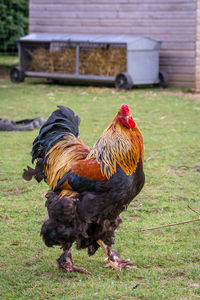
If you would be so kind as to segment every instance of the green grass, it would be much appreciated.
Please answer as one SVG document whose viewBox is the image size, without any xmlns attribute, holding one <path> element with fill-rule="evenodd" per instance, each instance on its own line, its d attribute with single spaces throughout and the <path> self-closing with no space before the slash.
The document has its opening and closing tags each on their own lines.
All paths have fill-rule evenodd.
<svg viewBox="0 0 200 300">
<path fill-rule="evenodd" d="M 8 79 L 9 77 L 10 72 L 11 68 L 16 66 L 20 63 L 19 62 L 18 56 L 14 55 L 13 56 L 9 55 L 0 54 L 0 81 Z"/>
<path fill-rule="evenodd" d="M 16 120 L 41 116 L 47 118 L 58 104 L 69 106 L 81 117 L 80 136 L 87 145 L 92 146 L 103 131 L 113 118 L 121 104 L 125 103 L 129 105 L 144 137 L 145 147 L 145 165 L 146 183 L 143 190 L 122 215 L 123 223 L 117 232 L 114 248 L 120 252 L 122 257 L 131 259 L 138 268 L 134 270 L 123 270 L 119 272 L 104 268 L 104 255 L 100 249 L 93 257 L 88 257 L 86 252 L 73 249 L 74 261 L 77 265 L 87 268 L 91 273 L 89 277 L 79 273 L 65 274 L 57 268 L 56 261 L 61 252 L 59 248 L 47 248 L 39 236 L 41 225 L 46 215 L 45 201 L 46 185 L 23 181 L 21 175 L 24 167 L 30 164 L 30 153 L 32 142 L 38 132 L 1 132 L 0 151 L 0 238 L 1 242 L 0 269 L 0 296 L 5 299 L 111 299 L 200 299 L 200 275 L 199 238 L 200 222 L 191 223 L 174 227 L 145 232 L 134 232 L 135 229 L 150 227 L 197 218 L 196 214 L 186 208 L 188 204 L 200 212 L 200 173 L 191 168 L 171 168 L 182 164 L 193 167 L 200 162 L 200 102 L 184 95 L 168 94 L 156 89 L 141 89 L 119 92 L 111 88 L 79 87 L 63 85 L 50 85 L 42 81 L 26 79 L 25 83 L 14 85 L 7 81 L 0 82 L 0 116 Z"/>
<path fill-rule="evenodd" d="M 15 55 L 11 56 L 13 55 L 8 55 L 0 54 L 0 68 L 4 67 L 8 68 L 18 65 L 19 61 L 18 56 Z"/>
</svg>

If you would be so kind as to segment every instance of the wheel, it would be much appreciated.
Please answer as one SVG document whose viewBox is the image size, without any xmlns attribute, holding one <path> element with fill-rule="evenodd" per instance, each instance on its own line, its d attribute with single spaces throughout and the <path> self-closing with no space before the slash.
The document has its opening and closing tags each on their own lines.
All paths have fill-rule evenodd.
<svg viewBox="0 0 200 300">
<path fill-rule="evenodd" d="M 11 69 L 10 74 L 10 78 L 11 82 L 16 83 L 23 82 L 25 77 L 24 72 L 19 69 L 19 67 L 15 67 Z"/>
<path fill-rule="evenodd" d="M 160 72 L 159 73 L 159 86 L 163 88 L 166 88 L 168 85 L 168 73 L 167 73 L 163 71 L 162 71 Z"/>
<path fill-rule="evenodd" d="M 123 89 L 131 89 L 133 85 L 133 82 L 131 77 L 128 73 L 124 72 L 120 73 L 116 76 L 115 81 L 115 85 L 116 89 L 120 90 Z"/>
</svg>

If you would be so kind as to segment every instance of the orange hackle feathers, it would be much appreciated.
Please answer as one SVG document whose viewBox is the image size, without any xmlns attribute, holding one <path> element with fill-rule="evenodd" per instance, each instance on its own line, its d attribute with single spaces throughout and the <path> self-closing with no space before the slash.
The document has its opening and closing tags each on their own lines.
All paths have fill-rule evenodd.
<svg viewBox="0 0 200 300">
<path fill-rule="evenodd" d="M 112 175 L 116 173 L 117 166 L 118 164 L 127 175 L 131 175 L 135 170 L 139 161 L 141 155 L 143 161 L 144 159 L 144 153 L 143 138 L 141 133 L 138 127 L 136 125 L 134 128 L 128 129 L 118 123 L 116 117 L 99 139 L 90 152 L 87 157 L 87 159 L 95 158 L 101 166 L 101 173 L 109 179 Z"/>
<path fill-rule="evenodd" d="M 48 186 L 49 184 L 50 189 L 54 189 L 59 181 L 66 173 L 70 171 L 73 165 L 77 162 L 86 158 L 90 150 L 87 146 L 83 144 L 81 140 L 72 135 L 68 135 L 54 145 L 47 154 L 47 161 L 44 170 L 47 180 Z M 66 187 L 70 189 L 70 186 Z"/>
</svg>

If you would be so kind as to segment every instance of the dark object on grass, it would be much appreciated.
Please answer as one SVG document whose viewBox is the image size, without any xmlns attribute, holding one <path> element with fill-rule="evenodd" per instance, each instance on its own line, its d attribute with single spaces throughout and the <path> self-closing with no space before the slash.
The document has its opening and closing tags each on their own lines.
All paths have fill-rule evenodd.
<svg viewBox="0 0 200 300">
<path fill-rule="evenodd" d="M 8 119 L 1 119 L 0 117 L 0 131 L 23 131 L 28 130 L 26 131 L 33 130 L 40 127 L 44 122 L 45 121 L 44 118 L 40 117 L 41 118 L 29 119 L 28 119 L 17 121 L 16 122 Z"/>
</svg>

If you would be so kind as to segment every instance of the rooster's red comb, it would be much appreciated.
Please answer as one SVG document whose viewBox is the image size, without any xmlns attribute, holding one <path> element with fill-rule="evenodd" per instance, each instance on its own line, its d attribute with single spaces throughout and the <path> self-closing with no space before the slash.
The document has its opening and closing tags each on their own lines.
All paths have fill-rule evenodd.
<svg viewBox="0 0 200 300">
<path fill-rule="evenodd" d="M 124 116 L 125 114 L 125 116 L 128 115 L 130 112 L 130 110 L 128 106 L 129 105 L 125 105 L 125 104 L 121 106 L 121 110 Z"/>
</svg>

